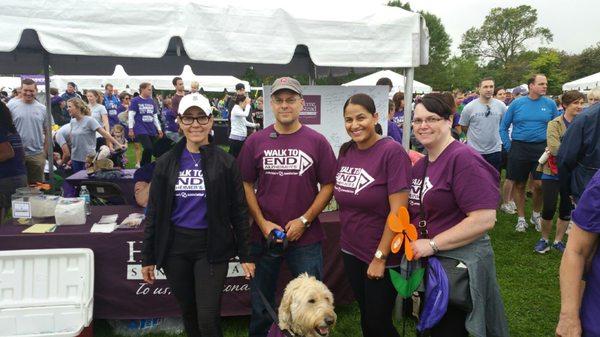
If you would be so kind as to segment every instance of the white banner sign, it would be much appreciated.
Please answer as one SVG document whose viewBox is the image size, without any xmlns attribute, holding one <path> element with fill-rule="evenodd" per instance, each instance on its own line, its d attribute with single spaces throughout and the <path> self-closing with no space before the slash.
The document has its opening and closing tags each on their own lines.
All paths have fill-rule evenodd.
<svg viewBox="0 0 600 337">
<path fill-rule="evenodd" d="M 350 140 L 344 126 L 343 106 L 347 99 L 353 95 L 359 93 L 364 93 L 370 96 L 374 100 L 377 112 L 379 113 L 379 122 L 383 130 L 383 134 L 387 136 L 387 117 L 389 101 L 387 87 L 379 86 L 354 86 L 350 87 L 338 86 L 302 86 L 305 103 L 304 108 L 300 115 L 300 119 L 303 124 L 314 129 L 326 137 L 333 149 L 336 157 L 342 144 Z M 264 110 L 264 126 L 272 125 L 275 121 L 270 104 L 271 86 L 264 86 L 263 91 L 265 99 Z"/>
</svg>

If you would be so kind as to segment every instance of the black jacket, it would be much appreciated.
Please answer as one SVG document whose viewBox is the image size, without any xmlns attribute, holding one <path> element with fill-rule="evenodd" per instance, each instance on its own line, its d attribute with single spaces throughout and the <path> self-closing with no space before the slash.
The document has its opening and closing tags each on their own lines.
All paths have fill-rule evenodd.
<svg viewBox="0 0 600 337">
<path fill-rule="evenodd" d="M 563 191 L 567 191 L 578 200 L 588 183 L 600 167 L 600 103 L 595 103 L 576 117 L 568 128 L 563 137 L 558 154 L 558 167 L 560 184 Z"/>
<path fill-rule="evenodd" d="M 208 231 L 208 248 L 207 255 L 210 263 L 224 262 L 237 255 L 241 262 L 249 262 L 249 221 L 245 196 L 240 173 L 234 158 L 215 145 L 209 144 L 200 148 L 202 170 L 206 191 Z M 173 224 L 171 220 L 175 187 L 179 173 L 179 163 L 187 139 L 183 138 L 172 149 L 157 160 L 151 183 L 146 219 L 145 232 L 142 250 L 142 266 L 155 265 L 161 269 L 173 238 Z"/>
</svg>

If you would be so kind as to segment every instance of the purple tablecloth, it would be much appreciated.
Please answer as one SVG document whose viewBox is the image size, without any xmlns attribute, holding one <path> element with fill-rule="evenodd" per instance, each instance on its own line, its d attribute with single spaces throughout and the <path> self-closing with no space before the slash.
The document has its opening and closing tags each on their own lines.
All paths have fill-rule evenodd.
<svg viewBox="0 0 600 337">
<path fill-rule="evenodd" d="M 95 268 L 94 317 L 102 319 L 137 319 L 159 317 L 180 316 L 179 310 L 166 280 L 159 278 L 152 286 L 144 283 L 141 276 L 141 258 L 140 253 L 143 236 L 143 229 L 127 230 L 118 230 L 111 233 L 89 233 L 93 223 L 99 220 L 102 215 L 119 214 L 118 222 L 122 221 L 129 213 L 143 212 L 143 209 L 129 206 L 92 206 L 92 214 L 85 225 L 77 226 L 60 226 L 54 233 L 40 234 L 21 234 L 26 227 L 12 223 L 0 226 L 0 250 L 67 248 L 91 248 L 94 253 Z M 336 304 L 344 304 L 352 302 L 352 293 L 343 270 L 339 245 L 340 226 L 338 212 L 322 213 L 320 217 L 328 238 L 323 244 L 325 282 L 334 293 Z M 228 275 L 225 283 L 221 315 L 226 316 L 250 315 L 249 283 L 240 274 L 238 263 L 230 263 Z M 279 295 L 291 276 L 286 268 L 282 268 L 282 274 L 278 288 Z"/>
<path fill-rule="evenodd" d="M 63 190 L 63 196 L 68 197 L 77 197 L 79 192 L 78 191 L 79 187 L 87 181 L 107 181 L 115 183 L 119 185 L 123 193 L 123 195 L 128 205 L 136 206 L 134 188 L 133 176 L 136 170 L 134 169 L 124 169 L 122 178 L 112 180 L 99 180 L 89 177 L 84 169 L 78 172 L 77 172 L 66 178 L 62 186 Z"/>
</svg>

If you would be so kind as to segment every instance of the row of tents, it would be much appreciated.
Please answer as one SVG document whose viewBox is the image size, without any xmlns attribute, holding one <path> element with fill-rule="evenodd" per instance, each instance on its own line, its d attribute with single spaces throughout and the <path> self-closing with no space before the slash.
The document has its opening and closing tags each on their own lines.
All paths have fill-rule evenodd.
<svg viewBox="0 0 600 337">
<path fill-rule="evenodd" d="M 175 75 L 171 76 L 167 75 L 138 75 L 134 76 L 127 74 L 121 65 L 117 65 L 112 75 L 105 76 L 99 75 L 56 75 L 50 76 L 50 86 L 57 88 L 61 91 L 65 90 L 68 82 L 73 82 L 77 85 L 79 89 L 98 89 L 103 88 L 105 84 L 109 83 L 120 90 L 129 89 L 134 92 L 142 82 L 151 82 L 157 90 L 173 90 L 172 80 Z M 243 83 L 247 91 L 259 88 L 251 88 L 248 82 L 232 76 L 222 76 L 200 75 L 194 74 L 190 66 L 186 64 L 181 74 L 176 76 L 181 77 L 187 89 L 193 81 L 198 82 L 203 89 L 208 92 L 221 92 L 225 89 L 230 92 L 234 90 L 237 83 Z M 354 86 L 375 85 L 378 79 L 385 77 L 389 78 L 394 85 L 392 92 L 404 91 L 406 79 L 405 76 L 390 70 L 382 70 L 342 85 L 347 86 Z M 17 88 L 20 84 L 21 77 L 0 77 L 0 88 Z M 432 87 L 417 81 L 413 81 L 413 93 L 428 93 L 432 91 Z"/>
</svg>

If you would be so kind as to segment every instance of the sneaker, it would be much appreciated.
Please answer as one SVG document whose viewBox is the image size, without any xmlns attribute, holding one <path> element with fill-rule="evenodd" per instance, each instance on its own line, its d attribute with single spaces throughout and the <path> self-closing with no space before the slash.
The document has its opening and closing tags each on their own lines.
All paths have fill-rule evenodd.
<svg viewBox="0 0 600 337">
<path fill-rule="evenodd" d="M 536 231 L 541 232 L 541 216 L 536 216 L 532 215 L 530 219 L 530 222 L 535 225 L 535 227 Z"/>
<path fill-rule="evenodd" d="M 515 214 L 516 212 L 517 211 L 513 208 L 512 208 L 510 203 L 503 203 L 500 208 L 504 213 L 511 214 Z"/>
<path fill-rule="evenodd" d="M 516 226 L 515 225 L 515 230 L 518 232 L 525 232 L 528 227 L 528 226 L 527 222 L 523 219 L 519 219 Z"/>
<path fill-rule="evenodd" d="M 135 166 L 136 169 L 139 169 L 140 167 L 140 163 L 136 163 Z"/>
<path fill-rule="evenodd" d="M 560 242 L 556 242 L 552 244 L 552 248 L 555 249 L 561 253 L 563 253 L 566 247 L 564 243 L 561 240 Z"/>
<path fill-rule="evenodd" d="M 517 208 L 516 204 L 515 204 L 514 200 L 513 200 L 509 202 L 510 207 L 516 212 Z"/>
<path fill-rule="evenodd" d="M 548 242 L 542 238 L 536 244 L 534 248 L 534 251 L 538 253 L 543 254 L 549 251 L 550 250 L 550 246 Z"/>
</svg>

